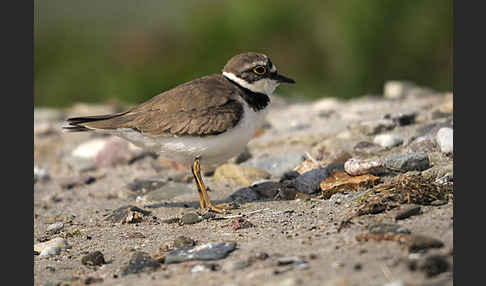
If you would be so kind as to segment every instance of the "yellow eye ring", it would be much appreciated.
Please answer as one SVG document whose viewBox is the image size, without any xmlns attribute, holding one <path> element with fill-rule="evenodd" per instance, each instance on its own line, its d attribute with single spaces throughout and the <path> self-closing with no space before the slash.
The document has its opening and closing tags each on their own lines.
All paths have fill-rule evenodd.
<svg viewBox="0 0 486 286">
<path fill-rule="evenodd" d="M 253 67 L 253 72 L 258 75 L 262 75 L 266 73 L 266 67 L 264 66 L 258 66 L 254 68 Z"/>
</svg>

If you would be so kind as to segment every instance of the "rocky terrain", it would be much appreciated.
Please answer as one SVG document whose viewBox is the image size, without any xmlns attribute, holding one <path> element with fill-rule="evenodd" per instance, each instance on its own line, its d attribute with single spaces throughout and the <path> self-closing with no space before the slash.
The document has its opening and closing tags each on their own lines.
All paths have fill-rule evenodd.
<svg viewBox="0 0 486 286">
<path fill-rule="evenodd" d="M 386 82 L 382 95 L 367 96 L 347 101 L 327 97 L 313 102 L 289 103 L 275 95 L 265 126 L 256 133 L 245 152 L 213 170 L 205 170 L 204 179 L 210 189 L 209 196 L 213 202 L 231 204 L 236 208 L 225 214 L 201 213 L 192 174 L 188 168 L 137 148 L 119 138 L 90 133 L 62 133 L 61 122 L 67 117 L 115 112 L 127 108 L 114 104 L 93 105 L 80 103 L 65 109 L 34 108 L 34 285 L 41 285 L 307 285 L 453 285 L 453 95 L 449 92 L 439 92 L 407 82 Z"/>
</svg>

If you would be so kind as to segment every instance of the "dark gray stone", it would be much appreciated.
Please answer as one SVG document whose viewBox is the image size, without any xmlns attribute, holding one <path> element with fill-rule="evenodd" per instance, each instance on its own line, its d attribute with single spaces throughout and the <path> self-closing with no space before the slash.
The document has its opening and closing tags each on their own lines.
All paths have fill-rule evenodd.
<svg viewBox="0 0 486 286">
<path fill-rule="evenodd" d="M 279 192 L 280 188 L 282 188 L 282 184 L 278 182 L 268 181 L 264 182 L 250 186 L 250 189 L 258 194 L 259 197 L 264 198 L 274 198 L 277 193 Z"/>
<path fill-rule="evenodd" d="M 151 256 L 147 253 L 138 251 L 134 253 L 130 259 L 128 264 L 122 271 L 122 276 L 126 276 L 125 275 L 138 273 L 146 271 L 154 270 L 158 269 L 161 265 L 158 263 L 153 261 Z"/>
<path fill-rule="evenodd" d="M 426 153 L 420 152 L 415 153 L 397 154 L 392 154 L 384 158 L 384 166 L 388 169 L 394 171 L 402 172 L 415 171 L 415 170 L 420 171 L 427 169 L 430 167 L 429 159 Z"/>
<path fill-rule="evenodd" d="M 421 207 L 417 205 L 401 205 L 395 214 L 395 220 L 399 220 L 407 218 L 411 216 L 419 214 L 421 210 Z"/>
<path fill-rule="evenodd" d="M 300 175 L 300 176 L 293 180 L 293 185 L 297 192 L 303 193 L 310 194 L 320 191 L 320 183 L 327 178 L 331 174 L 327 168 L 320 168 L 318 169 L 311 170 Z"/>
<path fill-rule="evenodd" d="M 430 237 L 422 235 L 412 235 L 410 238 L 409 243 L 408 241 L 409 252 L 417 252 L 431 248 L 440 248 L 444 246 L 443 242 L 437 239 Z"/>
<path fill-rule="evenodd" d="M 92 266 L 99 266 L 105 264 L 106 264 L 106 262 L 104 258 L 104 255 L 99 251 L 93 251 L 95 252 L 91 252 L 86 255 L 82 257 L 81 262 L 83 265 Z"/>
<path fill-rule="evenodd" d="M 261 199 L 262 197 L 250 187 L 245 187 L 237 190 L 232 194 L 229 197 L 231 201 L 238 203 L 242 203 L 255 201 Z"/>
<path fill-rule="evenodd" d="M 165 263 L 169 264 L 174 263 L 178 263 L 186 261 L 195 260 L 216 260 L 224 258 L 237 247 L 235 242 L 212 242 L 203 245 L 190 247 L 186 247 L 173 250 L 167 253 L 165 259 Z"/>
<path fill-rule="evenodd" d="M 281 177 L 280 182 L 290 180 L 292 180 L 300 176 L 300 173 L 294 170 L 292 170 L 285 172 Z"/>
<path fill-rule="evenodd" d="M 427 257 L 422 261 L 419 261 L 418 269 L 422 271 L 426 274 L 427 277 L 432 277 L 444 272 L 448 271 L 450 269 L 450 265 L 446 257 L 442 255 L 431 255 Z"/>
<path fill-rule="evenodd" d="M 415 119 L 417 115 L 417 113 L 415 112 L 411 112 L 407 113 L 389 114 L 388 114 L 383 117 L 386 119 L 390 119 L 395 123 L 400 126 L 403 126 L 413 124 L 415 123 Z"/>
</svg>

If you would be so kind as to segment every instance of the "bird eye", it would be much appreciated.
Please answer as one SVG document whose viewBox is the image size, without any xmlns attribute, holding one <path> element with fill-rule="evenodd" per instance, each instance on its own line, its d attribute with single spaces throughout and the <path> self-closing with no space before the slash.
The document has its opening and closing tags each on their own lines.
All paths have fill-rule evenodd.
<svg viewBox="0 0 486 286">
<path fill-rule="evenodd" d="M 253 71 L 255 74 L 260 75 L 264 75 L 262 74 L 266 73 L 266 67 L 262 66 L 258 66 L 254 68 Z"/>
</svg>

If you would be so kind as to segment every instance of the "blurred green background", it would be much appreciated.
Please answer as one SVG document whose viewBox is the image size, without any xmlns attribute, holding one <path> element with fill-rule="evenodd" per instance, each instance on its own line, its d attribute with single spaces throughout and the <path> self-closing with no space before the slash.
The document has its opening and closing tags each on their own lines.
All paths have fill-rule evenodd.
<svg viewBox="0 0 486 286">
<path fill-rule="evenodd" d="M 139 103 L 169 88 L 203 75 L 219 73 L 228 59 L 241 52 L 253 51 L 266 53 L 278 67 L 280 72 L 297 80 L 297 85 L 280 86 L 276 93 L 289 98 L 312 99 L 323 97 L 353 98 L 367 94 L 381 94 L 384 82 L 388 80 L 407 80 L 441 91 L 451 91 L 453 83 L 453 0 L 408 0 L 280 1 L 250 0 L 240 1 L 194 0 L 190 1 L 134 0 L 34 0 L 34 106 L 64 107 L 76 102 L 103 102 L 114 99 L 125 104 Z"/>
</svg>

